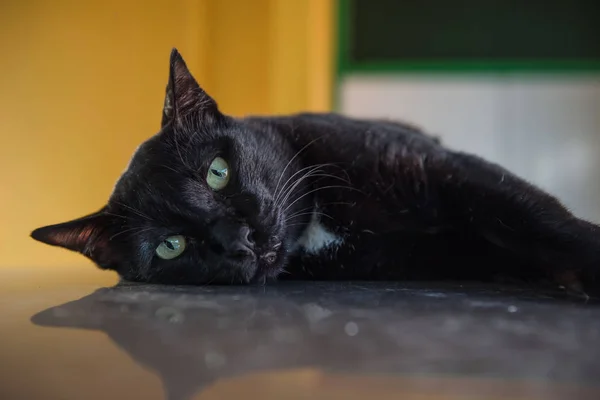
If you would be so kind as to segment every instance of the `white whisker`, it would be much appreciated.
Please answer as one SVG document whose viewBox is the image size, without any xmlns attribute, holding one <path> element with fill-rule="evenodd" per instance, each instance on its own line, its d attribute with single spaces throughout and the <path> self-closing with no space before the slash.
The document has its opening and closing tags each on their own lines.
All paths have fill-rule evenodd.
<svg viewBox="0 0 600 400">
<path fill-rule="evenodd" d="M 312 175 L 313 174 L 319 171 L 320 166 L 315 166 L 317 167 L 314 167 L 293 183 L 289 189 L 287 189 L 283 199 L 278 199 L 282 201 L 277 201 L 276 205 L 281 205 L 286 203 L 296 187 L 306 179 Z"/>
<path fill-rule="evenodd" d="M 308 215 L 312 215 L 314 214 L 322 216 L 329 218 L 333 220 L 334 218 L 329 215 L 325 213 L 313 211 L 310 212 L 298 213 L 292 215 L 284 220 L 284 222 L 288 222 L 287 221 L 300 216 Z"/>
<path fill-rule="evenodd" d="M 277 192 L 275 198 L 275 203 L 280 198 L 282 194 L 287 192 L 288 190 L 286 188 L 289 182 L 297 175 L 308 169 L 313 170 L 311 169 L 317 168 L 321 168 L 319 167 L 323 166 L 327 164 L 319 164 L 317 165 L 313 165 L 302 168 L 294 173 L 295 174 L 291 175 L 281 188 L 278 194 Z"/>
<path fill-rule="evenodd" d="M 319 140 L 324 137 L 324 135 L 314 139 L 307 144 L 296 153 L 288 162 L 282 172 L 278 180 L 274 193 L 277 193 L 278 188 L 281 181 L 286 171 L 294 160 L 297 157 L 307 148 L 318 140 Z"/>
<path fill-rule="evenodd" d="M 291 206 L 306 196 L 312 193 L 316 192 L 320 190 L 336 188 L 351 190 L 363 193 L 362 191 L 348 186 L 335 185 L 331 185 L 329 186 L 321 187 L 310 191 L 297 198 L 284 209 L 283 212 L 287 211 Z"/>
</svg>

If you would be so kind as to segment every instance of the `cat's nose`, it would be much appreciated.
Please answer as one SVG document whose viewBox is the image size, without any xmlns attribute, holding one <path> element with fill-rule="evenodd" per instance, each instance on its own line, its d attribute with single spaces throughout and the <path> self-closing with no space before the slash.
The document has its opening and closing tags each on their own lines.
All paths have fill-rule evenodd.
<svg viewBox="0 0 600 400">
<path fill-rule="evenodd" d="M 255 246 L 252 235 L 252 231 L 249 227 L 244 225 L 239 228 L 238 233 L 236 237 L 229 247 L 231 254 L 236 257 L 247 258 L 257 258 L 254 250 Z"/>
<path fill-rule="evenodd" d="M 244 225 L 240 227 L 238 237 L 239 235 L 239 240 L 245 245 L 251 248 L 253 248 L 255 245 L 253 237 L 252 231 L 248 226 Z"/>
</svg>

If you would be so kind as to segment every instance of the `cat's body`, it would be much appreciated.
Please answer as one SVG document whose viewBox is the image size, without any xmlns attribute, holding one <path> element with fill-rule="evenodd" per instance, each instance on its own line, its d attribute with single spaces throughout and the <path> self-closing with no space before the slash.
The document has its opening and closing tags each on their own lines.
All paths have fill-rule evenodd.
<svg viewBox="0 0 600 400">
<path fill-rule="evenodd" d="M 468 279 L 489 280 L 499 276 L 553 281 L 580 292 L 580 278 L 589 286 L 600 267 L 600 228 L 573 216 L 557 200 L 500 167 L 474 156 L 444 148 L 438 140 L 410 126 L 396 122 L 360 120 L 333 114 L 300 114 L 287 116 L 233 118 L 222 115 L 213 100 L 197 86 L 177 52 L 173 53 L 161 132 L 140 146 L 104 208 L 85 218 L 36 230 L 33 235 L 36 239 L 82 252 L 102 267 L 115 270 L 127 280 L 187 284 L 264 282 L 268 279 Z"/>
<path fill-rule="evenodd" d="M 268 128 L 289 139 L 305 166 L 331 163 L 322 169 L 330 176 L 318 176 L 318 183 L 309 186 L 313 219 L 300 242 L 314 244 L 295 253 L 281 279 L 299 278 L 320 279 L 468 279 L 488 280 L 501 277 L 538 279 L 554 267 L 561 273 L 561 265 L 592 269 L 600 259 L 600 234 L 595 226 L 576 219 L 556 200 L 503 168 L 471 155 L 446 149 L 436 139 L 410 126 L 395 122 L 354 119 L 334 114 L 300 114 L 291 116 L 247 119 Z M 569 239 L 577 237 L 571 248 L 565 248 Z M 578 261 L 564 260 L 577 254 Z"/>
</svg>

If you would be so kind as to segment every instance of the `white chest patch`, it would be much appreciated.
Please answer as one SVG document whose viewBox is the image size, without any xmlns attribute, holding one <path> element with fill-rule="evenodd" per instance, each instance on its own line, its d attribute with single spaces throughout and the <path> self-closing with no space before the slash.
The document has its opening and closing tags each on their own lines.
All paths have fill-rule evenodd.
<svg viewBox="0 0 600 400">
<path fill-rule="evenodd" d="M 327 230 L 321 223 L 317 213 L 313 212 L 310 223 L 309 224 L 297 242 L 296 247 L 301 249 L 310 254 L 315 254 L 323 249 L 334 245 L 338 246 L 343 243 L 343 239 Z"/>
</svg>

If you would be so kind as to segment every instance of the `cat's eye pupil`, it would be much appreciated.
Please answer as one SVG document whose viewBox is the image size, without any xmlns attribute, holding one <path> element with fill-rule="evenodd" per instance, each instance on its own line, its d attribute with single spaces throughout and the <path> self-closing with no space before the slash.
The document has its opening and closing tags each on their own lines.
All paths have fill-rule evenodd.
<svg viewBox="0 0 600 400">
<path fill-rule="evenodd" d="M 211 172 L 216 175 L 220 177 L 220 178 L 224 178 L 226 174 L 226 170 L 223 170 L 211 169 Z"/>
<path fill-rule="evenodd" d="M 184 236 L 180 235 L 175 235 L 169 237 L 162 241 L 155 251 L 158 256 L 162 259 L 169 260 L 177 257 L 183 253 L 186 247 L 186 241 Z"/>
<path fill-rule="evenodd" d="M 224 159 L 220 157 L 216 157 L 210 164 L 206 178 L 207 183 L 211 189 L 218 191 L 222 189 L 226 186 L 229 181 L 229 168 L 228 164 Z"/>
</svg>

